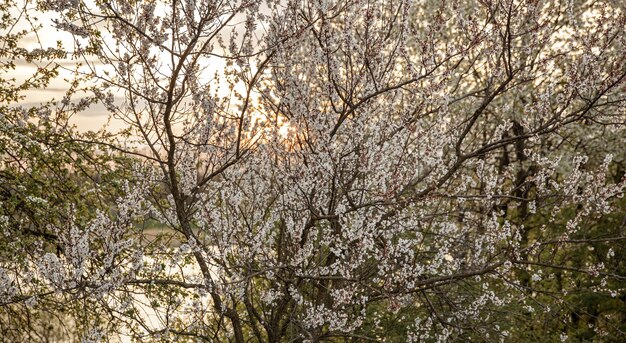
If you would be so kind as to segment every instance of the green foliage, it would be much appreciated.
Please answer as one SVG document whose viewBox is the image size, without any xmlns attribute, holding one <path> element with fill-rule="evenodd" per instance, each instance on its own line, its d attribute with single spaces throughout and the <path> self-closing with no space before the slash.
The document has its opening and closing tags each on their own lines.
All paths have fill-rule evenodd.
<svg viewBox="0 0 626 343">
<path fill-rule="evenodd" d="M 94 140 L 105 143 L 110 137 L 104 133 L 79 133 L 70 123 L 70 118 L 97 101 L 95 97 L 84 97 L 75 102 L 81 83 L 78 77 L 70 82 L 64 98 L 60 102 L 54 99 L 37 106 L 22 106 L 26 91 L 46 88 L 59 73 L 58 60 L 66 58 L 67 53 L 58 41 L 55 47 L 28 49 L 23 47 L 25 38 L 35 36 L 40 27 L 30 6 L 37 5 L 27 1 L 21 8 L 15 1 L 5 0 L 0 3 L 0 113 L 0 262 L 10 262 L 12 266 L 27 265 L 30 256 L 44 251 L 59 252 L 58 237 L 60 233 L 51 228 L 68 228 L 69 219 L 76 219 L 75 223 L 86 225 L 99 209 L 106 209 L 121 192 L 121 183 L 127 176 L 128 169 L 119 167 L 130 162 L 100 145 L 89 143 Z M 63 341 L 91 327 L 86 325 L 102 315 L 94 311 L 97 307 L 91 300 L 65 295 L 64 296 L 33 298 L 25 303 L 3 304 L 0 308 L 0 336 L 3 341 L 25 341 L 34 342 Z M 35 71 L 31 74 L 13 78 L 17 64 L 26 64 Z M 41 286 L 34 282 L 18 286 L 36 289 Z"/>
</svg>

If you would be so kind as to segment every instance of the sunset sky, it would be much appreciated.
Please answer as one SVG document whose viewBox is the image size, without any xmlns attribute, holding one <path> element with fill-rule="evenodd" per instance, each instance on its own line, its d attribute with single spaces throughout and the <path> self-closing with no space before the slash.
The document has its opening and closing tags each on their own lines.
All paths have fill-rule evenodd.
<svg viewBox="0 0 626 343">
<path fill-rule="evenodd" d="M 71 78 L 74 72 L 73 70 L 80 61 L 72 58 L 69 53 L 67 59 L 54 61 L 61 66 L 59 76 L 51 81 L 48 87 L 44 89 L 31 89 L 21 93 L 26 97 L 19 104 L 25 107 L 35 106 L 47 101 L 62 99 L 69 86 L 67 79 Z M 31 33 L 22 41 L 22 47 L 30 50 L 40 48 L 45 49 L 51 47 L 55 47 L 58 41 L 62 42 L 64 50 L 71 51 L 75 47 L 72 35 L 56 28 L 54 23 L 55 15 L 48 13 L 38 13 L 37 19 L 42 27 L 37 34 Z M 103 104 L 95 104 L 85 111 L 71 118 L 70 122 L 76 125 L 80 131 L 98 130 L 108 123 L 108 130 L 114 132 L 124 127 L 124 123 L 111 117 Z M 23 81 L 35 72 L 37 62 L 28 63 L 24 61 L 15 61 L 16 67 L 14 71 L 7 74 L 7 78 L 14 78 L 18 81 Z M 213 74 L 225 68 L 225 61 L 214 57 L 205 73 L 210 77 L 206 80 L 210 82 Z M 228 96 L 229 90 L 222 86 L 217 93 L 221 96 Z M 21 26 L 16 26 L 13 30 L 28 29 L 24 21 L 20 21 Z M 73 101 L 79 101 L 81 94 L 74 94 Z M 102 64 L 95 60 L 88 61 L 97 66 Z M 122 101 L 122 96 L 116 96 L 117 100 Z M 259 33 L 265 29 L 259 26 Z M 233 22 L 239 22 L 236 17 Z M 236 86 L 239 92 L 244 92 Z M 43 68 L 44 63 L 39 62 Z"/>
</svg>

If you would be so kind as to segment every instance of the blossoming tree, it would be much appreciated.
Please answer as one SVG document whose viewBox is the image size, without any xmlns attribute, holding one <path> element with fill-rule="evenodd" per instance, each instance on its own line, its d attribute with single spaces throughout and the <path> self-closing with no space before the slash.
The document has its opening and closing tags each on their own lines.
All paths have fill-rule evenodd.
<svg viewBox="0 0 626 343">
<path fill-rule="evenodd" d="M 101 207 L 91 221 L 74 220 L 56 229 L 60 251 L 42 249 L 23 261 L 3 261 L 0 276 L 3 304 L 53 297 L 88 302 L 107 319 L 93 320 L 84 331 L 84 339 L 100 340 L 113 332 L 139 340 L 264 341 L 343 341 L 389 340 L 429 341 L 529 339 L 519 323 L 529 323 L 546 308 L 561 320 L 548 335 L 563 339 L 574 332 L 567 294 L 585 290 L 609 297 L 623 295 L 624 266 L 617 248 L 625 238 L 623 224 L 615 223 L 624 191 L 624 156 L 626 12 L 613 1 L 373 1 L 203 1 L 98 2 L 56 1 L 42 7 L 58 14 L 56 26 L 75 35 L 75 54 L 90 68 L 86 75 L 98 85 L 90 88 L 116 118 L 128 124 L 116 142 L 89 141 L 137 159 L 120 198 Z M 618 321 L 605 319 L 593 333 L 619 335 Z"/>
</svg>

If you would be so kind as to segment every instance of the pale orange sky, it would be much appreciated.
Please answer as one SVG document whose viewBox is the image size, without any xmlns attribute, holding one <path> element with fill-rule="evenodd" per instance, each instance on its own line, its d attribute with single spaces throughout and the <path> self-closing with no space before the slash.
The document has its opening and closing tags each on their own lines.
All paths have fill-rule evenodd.
<svg viewBox="0 0 626 343">
<path fill-rule="evenodd" d="M 70 84 L 63 79 L 72 77 L 71 69 L 76 66 L 77 61 L 67 59 L 55 61 L 66 69 L 61 69 L 59 77 L 53 79 L 47 89 L 38 89 L 28 90 L 22 93 L 25 97 L 19 104 L 25 106 L 35 106 L 47 101 L 54 99 L 58 100 L 62 99 Z M 44 27 L 38 34 L 40 43 L 34 34 L 29 35 L 21 42 L 21 46 L 27 49 L 54 47 L 57 41 L 61 41 L 66 48 L 72 48 L 74 44 L 72 36 L 65 32 L 57 30 L 51 21 L 56 16 L 49 14 L 38 14 L 39 21 Z M 76 125 L 80 131 L 98 130 L 109 121 L 110 114 L 102 104 L 95 104 L 87 110 L 71 118 L 71 123 Z M 5 76 L 20 81 L 33 74 L 37 67 L 31 63 L 17 61 L 16 69 Z M 225 60 L 215 59 L 211 61 L 207 75 L 212 75 L 225 67 Z M 125 123 L 111 118 L 108 129 L 112 131 L 116 131 L 124 127 Z M 226 87 L 221 87 L 221 95 L 227 95 L 229 91 Z M 76 94 L 73 100 L 78 101 L 81 94 Z M 17 25 L 16 29 L 25 28 Z M 240 22 L 238 19 L 233 22 Z"/>
<path fill-rule="evenodd" d="M 52 19 L 54 16 L 42 13 L 37 13 L 38 18 L 43 27 L 38 33 L 39 40 L 35 34 L 29 35 L 22 40 L 20 46 L 29 50 L 40 48 L 56 47 L 56 41 L 61 41 L 65 47 L 72 47 L 73 43 L 72 36 L 53 27 Z M 23 91 L 24 99 L 18 103 L 23 106 L 35 106 L 47 101 L 54 99 L 58 100 L 62 99 L 69 86 L 68 82 L 64 81 L 64 78 L 68 78 L 72 75 L 69 71 L 61 69 L 59 77 L 52 80 L 47 88 L 43 89 L 34 89 Z M 93 106 L 88 110 L 72 118 L 71 122 L 77 126 L 81 131 L 96 130 L 102 127 L 108 121 L 108 113 L 104 107 L 98 104 Z M 19 82 L 32 75 L 36 70 L 37 66 L 33 63 L 29 63 L 22 61 L 16 61 L 16 68 L 3 77 L 10 78 L 14 78 Z M 55 61 L 64 68 L 72 68 L 76 65 L 76 61 L 67 59 Z M 23 20 L 13 30 L 29 29 Z M 114 122 L 110 129 L 120 129 L 121 123 Z M 77 95 L 73 100 L 79 100 L 81 96 Z"/>
</svg>

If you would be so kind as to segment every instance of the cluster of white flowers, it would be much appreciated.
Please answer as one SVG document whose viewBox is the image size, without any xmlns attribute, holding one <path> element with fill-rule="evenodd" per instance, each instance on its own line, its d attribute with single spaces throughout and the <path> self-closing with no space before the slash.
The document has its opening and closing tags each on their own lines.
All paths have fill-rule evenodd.
<svg viewBox="0 0 626 343">
<path fill-rule="evenodd" d="M 50 290 L 92 296 L 121 311 L 112 316 L 137 324 L 137 331 L 157 339 L 174 339 L 175 333 L 239 340 L 246 333 L 275 338 L 286 332 L 311 340 L 359 332 L 368 324 L 410 308 L 416 317 L 406 338 L 410 341 L 446 341 L 471 335 L 507 337 L 491 310 L 521 303 L 525 312 L 535 312 L 524 300 L 537 297 L 531 290 L 545 286 L 553 268 L 571 269 L 554 254 L 555 265 L 544 263 L 545 251 L 564 249 L 581 235 L 590 218 L 611 213 L 615 199 L 625 194 L 626 180 L 609 180 L 613 156 L 580 155 L 563 136 L 586 137 L 573 128 L 586 117 L 599 123 L 612 117 L 592 96 L 617 97 L 621 80 L 614 70 L 623 56 L 573 51 L 597 45 L 570 22 L 551 21 L 552 5 L 540 8 L 530 1 L 508 9 L 479 6 L 478 10 L 459 0 L 444 3 L 321 1 L 211 1 L 162 3 L 142 2 L 84 3 L 83 22 L 57 21 L 57 27 L 82 38 L 95 34 L 85 24 L 96 25 L 112 40 L 91 48 L 110 68 L 106 73 L 95 67 L 92 75 L 106 83 L 93 94 L 123 121 L 142 148 L 138 153 L 125 141 L 116 150 L 143 156 L 122 186 L 124 196 L 91 213 L 87 224 L 73 212 L 65 225 L 55 228 L 59 249 L 55 252 L 43 249 L 34 268 Z M 0 269 L 0 296 L 5 300 L 18 294 L 16 276 L 2 265 Z M 561 30 L 560 24 L 572 30 L 572 47 L 549 47 Z M 608 266 L 593 260 L 581 271 L 595 279 L 606 276 Z M 142 301 L 155 313 L 156 324 L 135 316 Z M 61 14 L 75 4 L 71 0 L 48 5 Z M 104 338 L 97 329 L 85 337 L 85 342 Z M 606 25 L 599 21 L 587 30 L 600 33 Z M 32 204 L 45 205 L 46 198 L 27 197 Z M 123 94 L 127 99 L 117 103 L 113 95 Z M 525 281 L 516 280 L 520 273 L 529 273 Z M 211 78 L 215 65 L 225 67 Z M 612 24 L 607 32 L 623 32 Z M 39 298 L 26 294 L 31 305 Z"/>
</svg>

